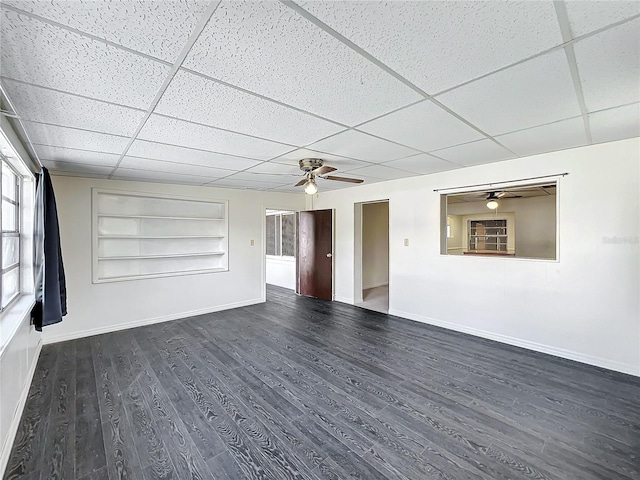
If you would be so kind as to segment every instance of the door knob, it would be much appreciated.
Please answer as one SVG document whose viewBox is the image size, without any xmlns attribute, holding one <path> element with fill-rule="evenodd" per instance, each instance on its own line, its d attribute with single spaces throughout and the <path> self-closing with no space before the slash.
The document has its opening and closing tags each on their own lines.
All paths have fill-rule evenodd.
<svg viewBox="0 0 640 480">
<path fill-rule="evenodd" d="M 328 253 L 326 254 L 327 258 L 331 258 L 332 256 L 332 254 L 330 253 Z"/>
</svg>

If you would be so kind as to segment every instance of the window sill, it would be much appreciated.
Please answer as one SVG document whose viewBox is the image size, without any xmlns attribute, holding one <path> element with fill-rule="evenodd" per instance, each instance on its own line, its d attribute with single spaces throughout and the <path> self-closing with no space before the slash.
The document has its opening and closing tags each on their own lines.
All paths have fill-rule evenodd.
<svg viewBox="0 0 640 480">
<path fill-rule="evenodd" d="M 29 321 L 29 316 L 32 309 L 35 304 L 35 298 L 33 294 L 23 294 L 7 308 L 0 318 L 0 357 L 3 355 L 6 348 L 24 321 Z"/>
<path fill-rule="evenodd" d="M 271 262 L 286 263 L 295 263 L 296 260 L 295 257 L 289 256 L 280 256 L 266 255 L 266 259 Z"/>
</svg>

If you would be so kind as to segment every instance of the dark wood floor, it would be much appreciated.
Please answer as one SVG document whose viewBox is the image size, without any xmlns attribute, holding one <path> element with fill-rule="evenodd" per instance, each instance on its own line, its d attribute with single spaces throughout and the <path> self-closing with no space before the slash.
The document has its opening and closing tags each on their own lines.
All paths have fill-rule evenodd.
<svg viewBox="0 0 640 480">
<path fill-rule="evenodd" d="M 268 303 L 53 345 L 43 349 L 5 477 L 9 479 L 214 479 L 431 479 L 621 479 L 640 478 L 640 379 L 340 304 L 298 297 L 283 289 L 268 288 Z"/>
</svg>

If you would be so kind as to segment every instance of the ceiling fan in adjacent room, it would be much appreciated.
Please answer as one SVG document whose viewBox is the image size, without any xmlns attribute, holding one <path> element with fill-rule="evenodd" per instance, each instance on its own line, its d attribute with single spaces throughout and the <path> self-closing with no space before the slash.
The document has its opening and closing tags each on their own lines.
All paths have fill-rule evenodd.
<svg viewBox="0 0 640 480">
<path fill-rule="evenodd" d="M 305 193 L 312 195 L 318 192 L 318 187 L 315 180 L 318 178 L 325 180 L 339 181 L 359 184 L 364 182 L 364 180 L 360 179 L 351 178 L 328 175 L 330 173 L 337 170 L 336 168 L 325 165 L 323 159 L 313 158 L 306 158 L 299 161 L 300 168 L 304 173 L 304 178 L 298 182 L 295 186 L 304 186 Z"/>
</svg>

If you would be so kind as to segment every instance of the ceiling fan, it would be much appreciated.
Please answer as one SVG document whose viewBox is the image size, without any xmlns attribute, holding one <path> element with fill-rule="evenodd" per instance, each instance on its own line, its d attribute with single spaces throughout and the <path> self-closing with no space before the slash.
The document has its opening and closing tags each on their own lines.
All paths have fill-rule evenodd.
<svg viewBox="0 0 640 480">
<path fill-rule="evenodd" d="M 304 173 L 304 178 L 298 182 L 295 186 L 305 186 L 305 193 L 312 195 L 317 193 L 318 188 L 316 182 L 316 177 L 325 180 L 339 181 L 359 184 L 364 182 L 364 180 L 360 179 L 351 178 L 328 175 L 330 173 L 337 170 L 336 168 L 325 165 L 323 159 L 313 158 L 306 158 L 299 161 L 300 168 Z"/>
</svg>

